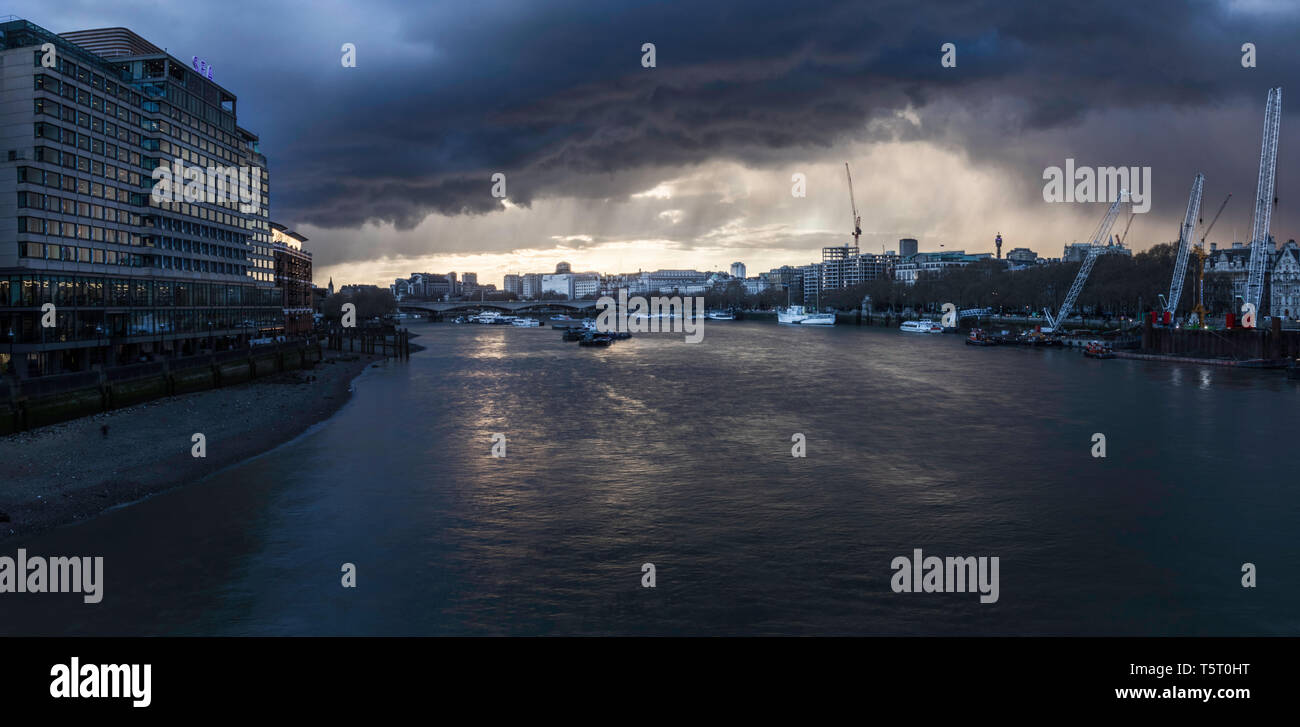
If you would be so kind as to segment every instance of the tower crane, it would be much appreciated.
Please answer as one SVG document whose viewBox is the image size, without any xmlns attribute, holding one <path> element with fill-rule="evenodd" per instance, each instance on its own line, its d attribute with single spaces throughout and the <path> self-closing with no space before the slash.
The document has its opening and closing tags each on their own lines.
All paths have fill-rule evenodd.
<svg viewBox="0 0 1300 727">
<path fill-rule="evenodd" d="M 853 217 L 853 230 L 854 245 L 856 248 L 861 232 L 860 223 L 861 219 L 856 209 L 856 203 L 854 197 L 851 175 L 848 162 L 845 165 Z"/>
<path fill-rule="evenodd" d="M 1118 214 L 1119 208 L 1129 195 L 1128 190 L 1120 190 L 1115 201 L 1111 205 L 1102 221 L 1096 229 L 1087 253 L 1072 285 L 1057 314 L 1053 316 L 1048 310 L 1044 309 L 1045 317 L 1050 327 L 1050 332 L 1054 330 L 1067 319 L 1076 300 L 1088 278 L 1097 258 L 1116 248 L 1100 244 L 1106 240 Z"/>
<path fill-rule="evenodd" d="M 1181 295 L 1186 275 L 1186 269 L 1196 222 L 1199 216 L 1204 180 L 1204 174 L 1198 173 L 1194 179 L 1184 220 L 1180 228 L 1179 245 L 1177 250 L 1174 271 L 1168 296 L 1164 301 L 1164 314 L 1171 320 L 1176 311 Z"/>
<path fill-rule="evenodd" d="M 1270 89 L 1267 98 L 1254 217 L 1248 276 L 1244 293 L 1245 302 L 1254 306 L 1257 315 L 1262 314 L 1262 301 L 1265 273 L 1269 259 L 1270 245 L 1269 234 L 1272 208 L 1275 201 L 1275 175 L 1281 111 L 1281 87 Z"/>
</svg>

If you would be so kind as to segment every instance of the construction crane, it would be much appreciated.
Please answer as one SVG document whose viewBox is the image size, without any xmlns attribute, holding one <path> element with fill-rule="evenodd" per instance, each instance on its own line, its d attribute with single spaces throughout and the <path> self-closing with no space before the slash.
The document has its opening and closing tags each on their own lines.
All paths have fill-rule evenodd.
<svg viewBox="0 0 1300 727">
<path fill-rule="evenodd" d="M 1204 180 L 1204 174 L 1198 173 L 1194 179 L 1184 220 L 1180 228 L 1179 241 L 1172 280 L 1168 296 L 1164 301 L 1164 313 L 1170 321 L 1176 311 L 1181 295 L 1186 275 L 1186 269 L 1195 226 L 1199 216 Z"/>
<path fill-rule="evenodd" d="M 1243 297 L 1246 303 L 1253 305 L 1257 316 L 1262 314 L 1262 298 L 1265 274 L 1271 249 L 1269 236 L 1272 208 L 1275 202 L 1275 175 L 1281 111 L 1281 87 L 1269 90 L 1266 106 L 1255 209 L 1248 277 Z"/>
<path fill-rule="evenodd" d="M 1129 217 L 1127 222 L 1123 234 L 1119 238 L 1120 243 L 1126 243 L 1128 233 L 1132 223 L 1136 216 L 1137 212 L 1132 212 Z"/>
<path fill-rule="evenodd" d="M 1102 221 L 1094 233 L 1089 249 L 1058 313 L 1054 316 L 1045 308 L 1044 313 L 1050 328 L 1043 332 L 1054 332 L 1068 317 L 1096 261 L 1099 256 L 1115 249 L 1113 246 L 1101 245 L 1102 241 L 1107 239 L 1117 216 L 1120 206 L 1130 194 L 1125 190 L 1120 190 L 1116 199 L 1111 205 Z"/>
<path fill-rule="evenodd" d="M 853 217 L 853 230 L 854 246 L 858 246 L 858 241 L 861 234 L 861 229 L 860 225 L 861 219 L 856 209 L 856 203 L 854 197 L 851 175 L 849 165 L 846 161 L 845 165 Z"/>
<path fill-rule="evenodd" d="M 1197 283 L 1191 313 L 1192 325 L 1204 327 L 1208 311 L 1204 305 L 1204 284 L 1205 260 L 1207 256 L 1205 249 L 1206 239 L 1231 198 L 1233 194 L 1229 193 L 1225 198 L 1213 219 L 1203 234 L 1194 251 L 1197 257 L 1198 262 Z"/>
</svg>

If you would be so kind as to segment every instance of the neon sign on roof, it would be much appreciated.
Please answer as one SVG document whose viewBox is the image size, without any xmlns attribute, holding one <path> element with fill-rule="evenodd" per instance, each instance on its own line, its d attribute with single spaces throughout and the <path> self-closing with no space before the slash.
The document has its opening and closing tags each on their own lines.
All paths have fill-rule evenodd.
<svg viewBox="0 0 1300 727">
<path fill-rule="evenodd" d="M 192 63 L 193 69 L 201 75 L 209 80 L 213 80 L 213 66 L 209 65 L 206 61 L 196 56 L 192 57 Z"/>
</svg>

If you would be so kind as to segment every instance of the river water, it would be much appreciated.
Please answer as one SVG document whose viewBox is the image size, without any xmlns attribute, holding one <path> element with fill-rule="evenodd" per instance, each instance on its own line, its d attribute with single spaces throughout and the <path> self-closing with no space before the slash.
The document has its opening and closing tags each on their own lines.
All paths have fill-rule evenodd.
<svg viewBox="0 0 1300 727">
<path fill-rule="evenodd" d="M 282 447 L 196 483 L 15 544 L 34 555 L 102 555 L 105 559 L 104 601 L 89 606 L 78 595 L 0 594 L 0 633 L 136 635 L 824 634 L 1293 635 L 1300 633 L 1300 506 L 1295 465 L 1300 384 L 1273 372 L 1083 358 L 1077 351 L 966 347 L 959 336 L 926 336 L 876 328 L 801 329 L 762 322 L 707 322 L 702 343 L 687 344 L 681 335 L 642 335 L 607 349 L 581 348 L 548 329 L 415 324 L 424 352 L 365 371 L 352 398 L 334 417 Z M 927 556 L 999 557 L 999 598 L 985 604 L 976 593 L 895 593 L 890 562 L 919 548 Z M 1242 587 L 1242 564 L 1255 564 L 1258 586 Z M 356 567 L 356 588 L 341 587 L 343 563 Z M 1106 436 L 1106 458 L 1092 456 L 1094 432 Z M 506 457 L 491 457 L 494 433 L 505 435 Z M 644 563 L 654 563 L 655 588 L 642 587 Z M 792 457 L 793 435 L 803 434 L 806 457 Z"/>
</svg>

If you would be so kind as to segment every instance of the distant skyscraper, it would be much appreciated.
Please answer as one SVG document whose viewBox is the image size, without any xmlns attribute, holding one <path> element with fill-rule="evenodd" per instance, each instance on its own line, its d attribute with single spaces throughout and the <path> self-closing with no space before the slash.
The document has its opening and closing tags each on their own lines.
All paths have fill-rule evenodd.
<svg viewBox="0 0 1300 727">
<path fill-rule="evenodd" d="M 516 274 L 505 274 L 503 282 L 503 288 L 504 292 L 518 295 L 522 295 L 522 279 L 520 275 Z"/>
<path fill-rule="evenodd" d="M 730 272 L 733 277 L 740 278 L 746 278 L 746 266 L 741 262 L 733 262 L 730 267 Z"/>
<path fill-rule="evenodd" d="M 918 240 L 911 238 L 903 238 L 899 240 L 899 255 L 904 261 L 918 253 Z"/>
<path fill-rule="evenodd" d="M 555 274 L 565 274 L 571 272 L 571 267 L 570 263 L 566 262 L 561 262 L 556 265 Z"/>
</svg>

